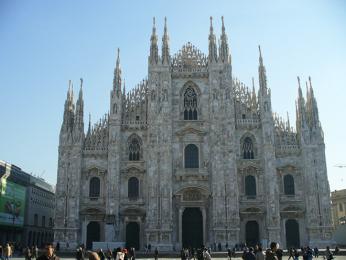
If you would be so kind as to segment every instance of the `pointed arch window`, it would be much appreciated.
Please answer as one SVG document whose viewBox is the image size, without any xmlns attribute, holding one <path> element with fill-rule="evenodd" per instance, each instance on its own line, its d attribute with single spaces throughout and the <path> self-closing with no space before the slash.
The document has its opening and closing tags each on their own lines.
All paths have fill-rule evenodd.
<svg viewBox="0 0 346 260">
<path fill-rule="evenodd" d="M 97 177 L 93 177 L 90 179 L 89 188 L 89 197 L 92 198 L 98 198 L 100 195 L 100 179 Z"/>
<path fill-rule="evenodd" d="M 246 137 L 243 142 L 242 150 L 243 154 L 243 159 L 254 159 L 254 147 L 252 139 L 250 137 Z"/>
<path fill-rule="evenodd" d="M 140 153 L 141 149 L 140 140 L 136 137 L 132 137 L 129 143 L 129 161 L 139 161 L 140 159 Z"/>
<path fill-rule="evenodd" d="M 293 195 L 295 194 L 294 179 L 292 175 L 288 174 L 284 176 L 284 194 L 287 195 Z"/>
<path fill-rule="evenodd" d="M 197 120 L 198 116 L 197 109 L 198 109 L 197 96 L 196 91 L 191 87 L 189 87 L 185 90 L 184 95 L 184 120 Z"/>
<path fill-rule="evenodd" d="M 245 177 L 245 195 L 249 197 L 247 198 L 255 198 L 256 194 L 257 196 L 256 185 L 256 180 L 254 176 L 250 175 L 249 175 Z"/>
<path fill-rule="evenodd" d="M 131 177 L 128 181 L 128 198 L 133 200 L 138 198 L 139 196 L 139 180 L 135 177 Z"/>
<path fill-rule="evenodd" d="M 185 159 L 185 168 L 199 168 L 199 155 L 198 148 L 197 146 L 193 144 L 190 144 L 186 146 L 184 151 Z"/>
</svg>

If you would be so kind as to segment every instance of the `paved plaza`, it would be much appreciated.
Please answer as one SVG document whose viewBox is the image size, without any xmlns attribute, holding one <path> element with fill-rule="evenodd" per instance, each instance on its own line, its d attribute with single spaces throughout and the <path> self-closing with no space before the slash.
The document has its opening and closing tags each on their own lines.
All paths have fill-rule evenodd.
<svg viewBox="0 0 346 260">
<path fill-rule="evenodd" d="M 346 260 L 346 255 L 339 255 L 334 257 L 334 260 Z M 180 260 L 180 258 L 159 258 L 161 257 L 157 258 L 160 260 Z M 75 260 L 75 258 L 67 257 L 60 257 L 60 259 L 69 260 Z M 25 258 L 23 257 L 14 257 L 16 258 L 11 258 L 11 260 L 22 260 Z M 143 258 L 139 257 L 137 259 L 147 260 L 151 260 L 155 259 L 153 257 L 149 258 Z M 222 260 L 227 260 L 226 254 L 225 252 L 225 257 L 217 257 L 217 259 Z M 318 257 L 320 258 L 313 258 L 313 260 L 323 260 L 323 256 Z M 242 258 L 240 257 L 235 257 L 231 259 L 238 260 L 242 260 Z M 288 256 L 283 256 L 283 260 L 287 260 L 288 258 Z M 303 258 L 301 257 L 298 259 L 302 260 Z M 213 257 L 213 253 L 211 258 L 216 258 L 214 257 Z"/>
</svg>

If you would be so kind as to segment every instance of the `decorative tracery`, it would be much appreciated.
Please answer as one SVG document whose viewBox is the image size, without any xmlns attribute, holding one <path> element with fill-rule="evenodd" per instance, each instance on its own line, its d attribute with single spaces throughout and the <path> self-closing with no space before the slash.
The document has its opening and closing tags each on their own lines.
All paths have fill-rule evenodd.
<svg viewBox="0 0 346 260">
<path fill-rule="evenodd" d="M 197 120 L 197 110 L 198 106 L 197 99 L 197 95 L 195 91 L 192 87 L 189 87 L 185 90 L 184 95 L 184 120 Z"/>
<path fill-rule="evenodd" d="M 129 143 L 129 161 L 139 161 L 140 159 L 140 154 L 141 148 L 139 139 L 136 137 L 132 137 Z"/>
<path fill-rule="evenodd" d="M 253 143 L 250 137 L 246 137 L 243 142 L 243 145 L 242 149 L 243 153 L 243 159 L 254 159 L 254 150 Z"/>
</svg>

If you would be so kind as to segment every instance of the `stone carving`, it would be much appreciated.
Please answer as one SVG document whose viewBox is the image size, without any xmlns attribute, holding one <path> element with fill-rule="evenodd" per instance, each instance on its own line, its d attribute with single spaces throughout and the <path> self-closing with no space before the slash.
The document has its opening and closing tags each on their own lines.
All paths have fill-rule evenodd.
<svg viewBox="0 0 346 260">
<path fill-rule="evenodd" d="M 173 57 L 172 62 L 172 70 L 175 71 L 186 71 L 190 72 L 195 71 L 199 72 L 202 71 L 206 71 L 208 63 L 207 57 L 202 53 L 194 46 L 189 42 L 187 44 L 183 46 L 181 50 Z"/>
<path fill-rule="evenodd" d="M 199 191 L 195 190 L 190 190 L 183 193 L 183 200 L 186 201 L 198 201 L 202 199 L 202 195 Z"/>
</svg>

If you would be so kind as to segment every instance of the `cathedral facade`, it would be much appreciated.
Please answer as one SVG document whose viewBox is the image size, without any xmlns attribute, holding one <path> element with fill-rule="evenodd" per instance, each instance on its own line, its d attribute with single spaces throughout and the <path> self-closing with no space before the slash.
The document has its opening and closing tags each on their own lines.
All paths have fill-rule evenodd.
<svg viewBox="0 0 346 260">
<path fill-rule="evenodd" d="M 209 54 L 205 55 L 189 42 L 175 55 L 170 54 L 169 39 L 165 20 L 161 51 L 159 51 L 155 22 L 152 31 L 148 61 L 148 77 L 127 93 L 123 84 L 118 49 L 113 85 L 111 89 L 109 112 L 92 127 L 89 121 L 88 131 L 84 132 L 82 80 L 77 103 L 73 99 L 73 90 L 69 87 L 65 104 L 59 144 L 58 176 L 56 190 L 55 242 L 60 242 L 60 247 L 73 247 L 83 243 L 90 248 L 93 241 L 122 242 L 141 250 L 147 245 L 160 250 L 177 250 L 186 246 L 196 247 L 202 245 L 212 246 L 219 243 L 231 246 L 241 243 L 252 245 L 260 242 L 265 246 L 271 241 L 278 241 L 284 247 L 305 245 L 324 246 L 331 241 L 332 231 L 329 184 L 327 177 L 324 137 L 319 119 L 317 105 L 310 79 L 307 85 L 307 96 L 303 97 L 299 77 L 295 131 L 288 120 L 284 120 L 272 112 L 271 91 L 267 83 L 266 71 L 260 49 L 258 72 L 259 87 L 255 92 L 254 79 L 252 88 L 248 88 L 232 74 L 231 57 L 223 19 L 220 40 L 217 44 L 211 19 L 208 43 Z"/>
</svg>

